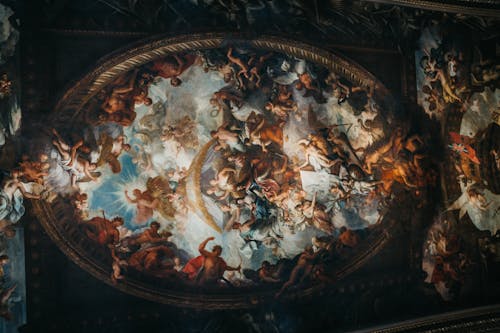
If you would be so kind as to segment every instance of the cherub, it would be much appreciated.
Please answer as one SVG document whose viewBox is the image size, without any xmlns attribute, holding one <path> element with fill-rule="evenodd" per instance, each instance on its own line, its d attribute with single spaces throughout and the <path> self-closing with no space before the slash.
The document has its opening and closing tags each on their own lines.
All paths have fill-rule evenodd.
<svg viewBox="0 0 500 333">
<path fill-rule="evenodd" d="M 128 152 L 131 148 L 130 144 L 125 143 L 125 139 L 126 139 L 124 135 L 119 135 L 118 137 L 114 138 L 103 132 L 100 138 L 99 144 L 101 148 L 99 158 L 97 162 L 97 166 L 101 166 L 106 163 L 110 166 L 112 173 L 119 173 L 121 170 L 121 165 L 118 159 L 123 151 Z"/>
<path fill-rule="evenodd" d="M 422 57 L 420 61 L 420 65 L 426 75 L 431 75 L 436 72 L 438 68 L 437 66 L 437 62 L 436 58 L 431 56 L 430 52 L 426 49 L 424 49 L 425 56 Z"/>
<path fill-rule="evenodd" d="M 312 77 L 309 73 L 305 72 L 298 75 L 299 81 L 295 86 L 297 90 L 301 90 L 305 88 L 307 92 L 308 91 L 312 91 L 319 92 L 319 90 L 314 84 Z"/>
<path fill-rule="evenodd" d="M 222 77 L 225 83 L 231 83 L 235 78 L 236 73 L 234 69 L 231 61 L 227 62 L 228 63 L 217 65 L 216 68 L 217 70 Z"/>
<path fill-rule="evenodd" d="M 349 99 L 350 91 L 349 87 L 341 83 L 340 80 L 335 73 L 331 72 L 327 77 L 325 80 L 325 83 L 331 86 L 333 95 L 337 100 L 337 102 L 339 105 L 346 101 L 347 97 Z"/>
<path fill-rule="evenodd" d="M 300 206 L 304 215 L 307 219 L 307 222 L 311 223 L 318 229 L 323 231 L 328 234 L 333 233 L 334 229 L 328 213 L 325 212 L 326 208 L 322 205 L 316 202 L 316 192 L 313 196 L 312 201 L 305 200 Z"/>
<path fill-rule="evenodd" d="M 235 175 L 235 179 L 236 183 L 245 187 L 245 188 L 249 185 L 251 176 L 251 165 L 247 158 L 245 154 L 240 152 L 235 152 L 227 157 L 227 162 L 234 165 L 234 169 L 237 171 Z"/>
<path fill-rule="evenodd" d="M 137 115 L 135 112 L 125 112 L 119 111 L 111 114 L 105 113 L 103 113 L 99 114 L 97 124 L 103 124 L 109 122 L 113 122 L 118 124 L 122 126 L 130 126 L 135 119 Z"/>
<path fill-rule="evenodd" d="M 313 79 L 312 75 L 306 71 L 298 75 L 298 81 L 295 85 L 295 89 L 300 90 L 305 89 L 304 97 L 312 96 L 319 103 L 325 103 L 326 101 L 323 95 L 321 90 Z"/>
<path fill-rule="evenodd" d="M 135 198 L 133 200 L 128 194 L 128 190 L 125 190 L 125 196 L 127 201 L 132 204 L 136 204 L 136 210 L 135 223 L 141 224 L 147 222 L 153 215 L 154 210 L 159 206 L 160 203 L 158 198 L 153 198 L 151 194 L 147 191 L 142 192 L 138 189 L 134 189 L 132 192 Z"/>
<path fill-rule="evenodd" d="M 285 106 L 292 107 L 296 105 L 296 104 L 293 100 L 293 96 L 292 92 L 288 87 L 287 85 L 278 85 L 278 92 L 276 98 L 275 98 L 277 102 L 278 103 Z"/>
<path fill-rule="evenodd" d="M 211 131 L 211 137 L 218 141 L 214 148 L 215 151 L 225 150 L 229 148 L 233 148 L 240 151 L 244 151 L 239 138 L 239 134 L 230 130 L 225 127 L 229 124 L 225 123 L 219 127 L 216 131 Z"/>
<path fill-rule="evenodd" d="M 88 213 L 87 211 L 89 207 L 88 202 L 88 194 L 84 193 L 77 192 L 73 197 L 72 199 L 72 203 L 75 208 L 75 209 L 79 214 L 82 219 L 87 217 Z"/>
<path fill-rule="evenodd" d="M 290 287 L 294 285 L 298 282 L 302 282 L 309 277 L 311 273 L 314 266 L 314 260 L 316 259 L 317 253 L 321 252 L 314 253 L 312 246 L 307 246 L 301 254 L 298 260 L 296 265 L 290 274 L 290 277 L 288 281 L 284 283 L 282 287 L 275 296 L 276 298 L 280 297 L 282 293 Z"/>
<path fill-rule="evenodd" d="M 467 194 L 472 205 L 483 211 L 488 209 L 492 202 L 488 202 L 488 201 L 484 195 L 478 187 L 474 187 L 472 186 L 467 189 Z"/>
<path fill-rule="evenodd" d="M 288 119 L 289 113 L 293 111 L 293 112 L 297 111 L 297 106 L 296 104 L 292 106 L 288 106 L 284 104 L 273 102 L 269 102 L 265 104 L 265 109 L 271 112 L 276 116 L 282 121 L 282 125 Z"/>
<path fill-rule="evenodd" d="M 248 64 L 251 67 L 249 71 L 249 78 L 248 76 L 249 81 L 255 82 L 255 86 L 260 89 L 261 83 L 261 75 L 260 73 L 265 62 L 268 59 L 273 55 L 272 53 L 268 53 L 268 54 L 258 57 L 258 61 L 257 59 L 254 55 L 249 59 Z"/>
<path fill-rule="evenodd" d="M 232 168 L 226 167 L 219 171 L 215 179 L 210 180 L 210 185 L 216 190 L 214 191 L 220 190 L 224 192 L 222 196 L 218 197 L 219 200 L 225 200 L 230 194 L 234 198 L 241 198 L 245 195 L 242 192 L 243 188 L 237 185 L 235 178 L 237 171 Z"/>
<path fill-rule="evenodd" d="M 248 139 L 247 145 L 253 145 L 260 146 L 264 153 L 268 151 L 267 147 L 273 143 L 280 147 L 284 146 L 283 145 L 283 131 L 282 127 L 278 124 L 269 124 L 263 116 L 252 111 L 247 120 L 245 124 L 245 131 L 247 135 Z"/>
<path fill-rule="evenodd" d="M 128 267 L 128 262 L 125 260 L 119 258 L 116 253 L 114 248 L 110 248 L 110 250 L 111 256 L 113 260 L 112 265 L 112 270 L 111 279 L 114 284 L 116 284 L 118 280 L 122 280 L 126 277 L 122 274 L 122 269 Z"/>
<path fill-rule="evenodd" d="M 43 153 L 39 155 L 39 161 L 30 161 L 28 155 L 23 155 L 22 160 L 19 164 L 20 169 L 23 174 L 24 179 L 29 182 L 35 182 L 39 184 L 44 184 L 44 177 L 48 176 L 48 170 L 50 166 L 48 162 L 48 156 Z"/>
<path fill-rule="evenodd" d="M 152 70 L 156 75 L 166 79 L 170 79 L 171 85 L 175 87 L 180 86 L 182 82 L 179 76 L 195 63 L 198 58 L 197 56 L 192 54 L 180 55 L 174 54 L 174 55 L 153 61 Z"/>
<path fill-rule="evenodd" d="M 169 185 L 173 192 L 177 192 L 176 191 L 180 183 L 186 178 L 188 174 L 188 170 L 184 167 L 180 168 L 176 167 L 178 168 L 168 170 L 167 173 Z"/>
<path fill-rule="evenodd" d="M 148 92 L 147 87 L 145 88 L 138 88 L 134 89 L 133 97 L 134 105 L 143 105 L 148 106 L 152 105 L 153 101 L 149 96 L 148 98 Z"/>
<path fill-rule="evenodd" d="M 165 196 L 169 199 L 168 200 L 172 205 L 176 212 L 185 215 L 188 213 L 188 204 L 185 197 L 177 192 L 173 193 L 170 193 Z"/>
<path fill-rule="evenodd" d="M 64 170 L 69 173 L 72 187 L 76 188 L 76 182 L 89 181 L 84 178 L 85 177 L 92 181 L 97 181 L 98 177 L 92 171 L 96 170 L 97 166 L 97 163 L 92 163 L 87 160 L 77 156 L 77 152 L 83 145 L 83 140 L 79 140 L 73 147 L 71 147 L 63 141 L 55 129 L 53 129 L 53 134 L 57 137 L 52 142 L 55 147 L 61 156 L 61 160 L 60 164 L 63 169 Z"/>
<path fill-rule="evenodd" d="M 445 108 L 445 103 L 442 96 L 436 88 L 432 88 L 428 85 L 424 85 L 422 88 L 423 93 L 428 95 L 425 99 L 429 104 L 429 111 L 435 111 L 439 113 L 443 112 Z"/>
<path fill-rule="evenodd" d="M 322 149 L 314 144 L 314 142 L 310 140 L 303 139 L 298 141 L 299 146 L 304 150 L 305 156 L 305 161 L 299 168 L 301 169 L 309 165 L 313 167 L 315 171 L 319 171 L 324 168 L 328 170 L 333 166 L 340 162 L 340 160 L 333 160 L 329 159 Z"/>
<path fill-rule="evenodd" d="M 3 181 L 2 187 L 0 190 L 0 221 L 6 220 L 7 224 L 3 229 L 8 226 L 9 223 L 16 223 L 24 214 L 25 210 L 23 204 L 23 198 L 34 199 L 41 199 L 40 195 L 29 192 L 22 181 L 20 179 L 23 174 L 19 169 L 13 169 L 11 173 L 10 177 Z"/>
<path fill-rule="evenodd" d="M 445 73 L 440 69 L 436 69 L 436 75 L 432 78 L 428 80 L 431 82 L 435 82 L 439 80 L 440 83 L 443 90 L 443 96 L 445 100 L 446 101 L 450 103 L 456 102 L 463 103 L 463 101 L 460 97 L 456 95 L 452 88 L 452 84 L 449 81 Z"/>
<path fill-rule="evenodd" d="M 246 63 L 241 59 L 233 55 L 233 50 L 231 46 L 228 50 L 227 55 L 228 60 L 232 63 L 238 66 L 240 69 L 236 74 L 237 79 L 241 88 L 244 89 L 244 85 L 243 83 L 242 76 L 243 76 L 248 79 L 249 77 L 249 67 L 247 63 Z"/>
<path fill-rule="evenodd" d="M 240 206 L 234 203 L 231 203 L 228 205 L 221 204 L 220 207 L 221 211 L 225 213 L 229 213 L 230 214 L 230 218 L 229 219 L 226 223 L 223 229 L 227 232 L 231 230 L 232 230 L 233 225 L 239 221 L 240 219 L 241 210 Z"/>
<path fill-rule="evenodd" d="M 221 89 L 213 94 L 213 95 L 209 102 L 213 106 L 217 107 L 217 112 L 214 116 L 226 110 L 232 110 L 232 104 L 234 104 L 237 108 L 241 108 L 243 104 L 243 98 L 227 90 Z"/>
<path fill-rule="evenodd" d="M 382 145 L 376 149 L 372 151 L 365 154 L 363 170 L 370 175 L 372 173 L 372 169 L 374 165 L 378 164 L 379 160 L 384 159 L 388 163 L 393 163 L 395 157 L 403 147 L 405 134 L 402 128 L 397 128 L 388 140 Z"/>
<path fill-rule="evenodd" d="M 110 94 L 105 98 L 101 106 L 103 111 L 108 114 L 113 114 L 119 112 L 126 114 L 134 113 L 132 104 L 133 100 L 133 93 L 136 78 L 138 70 L 134 70 L 133 72 L 126 74 L 118 79 L 113 83 L 113 87 Z"/>
</svg>

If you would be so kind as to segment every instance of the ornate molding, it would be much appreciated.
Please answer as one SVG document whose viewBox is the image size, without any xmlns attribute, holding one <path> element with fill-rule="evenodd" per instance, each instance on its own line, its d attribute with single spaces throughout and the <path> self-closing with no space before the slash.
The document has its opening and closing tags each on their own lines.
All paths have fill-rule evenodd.
<svg viewBox="0 0 500 333">
<path fill-rule="evenodd" d="M 473 331 L 477 332 L 496 331 L 500 326 L 500 305 L 493 305 L 491 306 L 481 307 L 458 311 L 450 312 L 438 315 L 409 320 L 383 327 L 375 327 L 365 330 L 357 331 L 358 333 L 367 332 L 384 333 L 407 332 L 427 332 L 431 333 L 438 332 L 469 332 Z"/>
<path fill-rule="evenodd" d="M 156 36 L 144 41 L 139 42 L 130 47 L 119 50 L 102 59 L 96 69 L 85 76 L 66 92 L 55 107 L 56 113 L 60 112 L 64 109 L 71 109 L 76 113 L 84 107 L 87 102 L 116 77 L 134 68 L 167 55 L 188 50 L 199 50 L 216 48 L 229 41 L 233 43 L 248 43 L 254 47 L 278 51 L 320 64 L 351 81 L 365 88 L 376 85 L 379 92 L 383 94 L 389 93 L 387 88 L 365 69 L 354 62 L 338 55 L 301 42 L 294 41 L 280 37 L 264 36 L 252 39 L 248 39 L 238 34 L 216 33 L 205 33 L 203 34 L 185 35 L 167 38 L 160 36 Z"/>
<path fill-rule="evenodd" d="M 498 9 L 498 2 L 489 0 L 461 0 L 450 3 L 449 1 L 431 0 L 367 0 L 365 1 L 374 2 L 416 8 L 427 10 L 472 15 L 477 16 L 500 17 L 500 9 Z"/>
</svg>

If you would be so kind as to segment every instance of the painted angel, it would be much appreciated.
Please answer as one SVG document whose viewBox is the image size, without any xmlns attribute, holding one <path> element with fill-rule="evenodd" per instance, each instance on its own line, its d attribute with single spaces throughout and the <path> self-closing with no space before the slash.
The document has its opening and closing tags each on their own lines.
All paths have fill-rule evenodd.
<svg viewBox="0 0 500 333">
<path fill-rule="evenodd" d="M 459 218 L 461 219 L 467 213 L 474 225 L 480 230 L 489 230 L 493 236 L 500 228 L 500 196 L 492 193 L 478 184 L 474 183 L 464 188 L 461 196 L 447 208 L 448 211 L 455 210 L 459 210 Z"/>
</svg>

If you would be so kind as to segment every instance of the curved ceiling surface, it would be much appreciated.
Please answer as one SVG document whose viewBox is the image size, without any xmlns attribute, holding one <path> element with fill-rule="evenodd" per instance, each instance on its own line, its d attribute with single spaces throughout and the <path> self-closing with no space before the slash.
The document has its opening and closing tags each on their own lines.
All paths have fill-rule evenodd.
<svg viewBox="0 0 500 333">
<path fill-rule="evenodd" d="M 437 182 L 429 156 L 428 138 L 421 128 L 415 128 L 382 83 L 358 65 L 334 54 L 292 41 L 273 38 L 244 40 L 216 34 L 150 41 L 110 56 L 66 93 L 53 113 L 48 130 L 40 133 L 31 148 L 31 156 L 39 156 L 49 167 L 45 183 L 52 190 L 45 200 L 32 202 L 35 210 L 49 234 L 69 257 L 92 274 L 124 291 L 153 300 L 190 306 L 211 303 L 216 307 L 244 307 L 268 300 L 307 293 L 329 285 L 353 272 L 380 250 L 392 235 L 392 225 L 422 216 L 413 212 L 427 209 L 429 188 Z"/>
</svg>

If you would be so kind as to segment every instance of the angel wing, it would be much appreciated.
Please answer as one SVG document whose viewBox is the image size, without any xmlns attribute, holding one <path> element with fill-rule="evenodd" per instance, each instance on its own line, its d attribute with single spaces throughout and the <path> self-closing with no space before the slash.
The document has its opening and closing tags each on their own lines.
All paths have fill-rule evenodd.
<svg viewBox="0 0 500 333">
<path fill-rule="evenodd" d="M 467 204 L 469 200 L 469 198 L 465 189 L 464 191 L 460 197 L 448 207 L 446 211 L 460 210 L 459 215 L 459 219 L 460 219 L 466 214 L 467 210 Z"/>
<path fill-rule="evenodd" d="M 157 209 L 161 216 L 167 219 L 170 219 L 174 217 L 176 211 L 169 199 L 168 195 L 172 193 L 168 179 L 161 176 L 156 176 L 156 177 L 148 179 L 146 183 L 147 190 L 153 198 L 160 200 Z"/>
<path fill-rule="evenodd" d="M 100 136 L 98 143 L 99 146 L 101 147 L 99 157 L 97 161 L 97 166 L 101 166 L 108 162 L 108 160 L 111 154 L 111 152 L 113 145 L 113 141 L 114 141 L 112 137 L 106 133 L 102 132 Z"/>
</svg>

